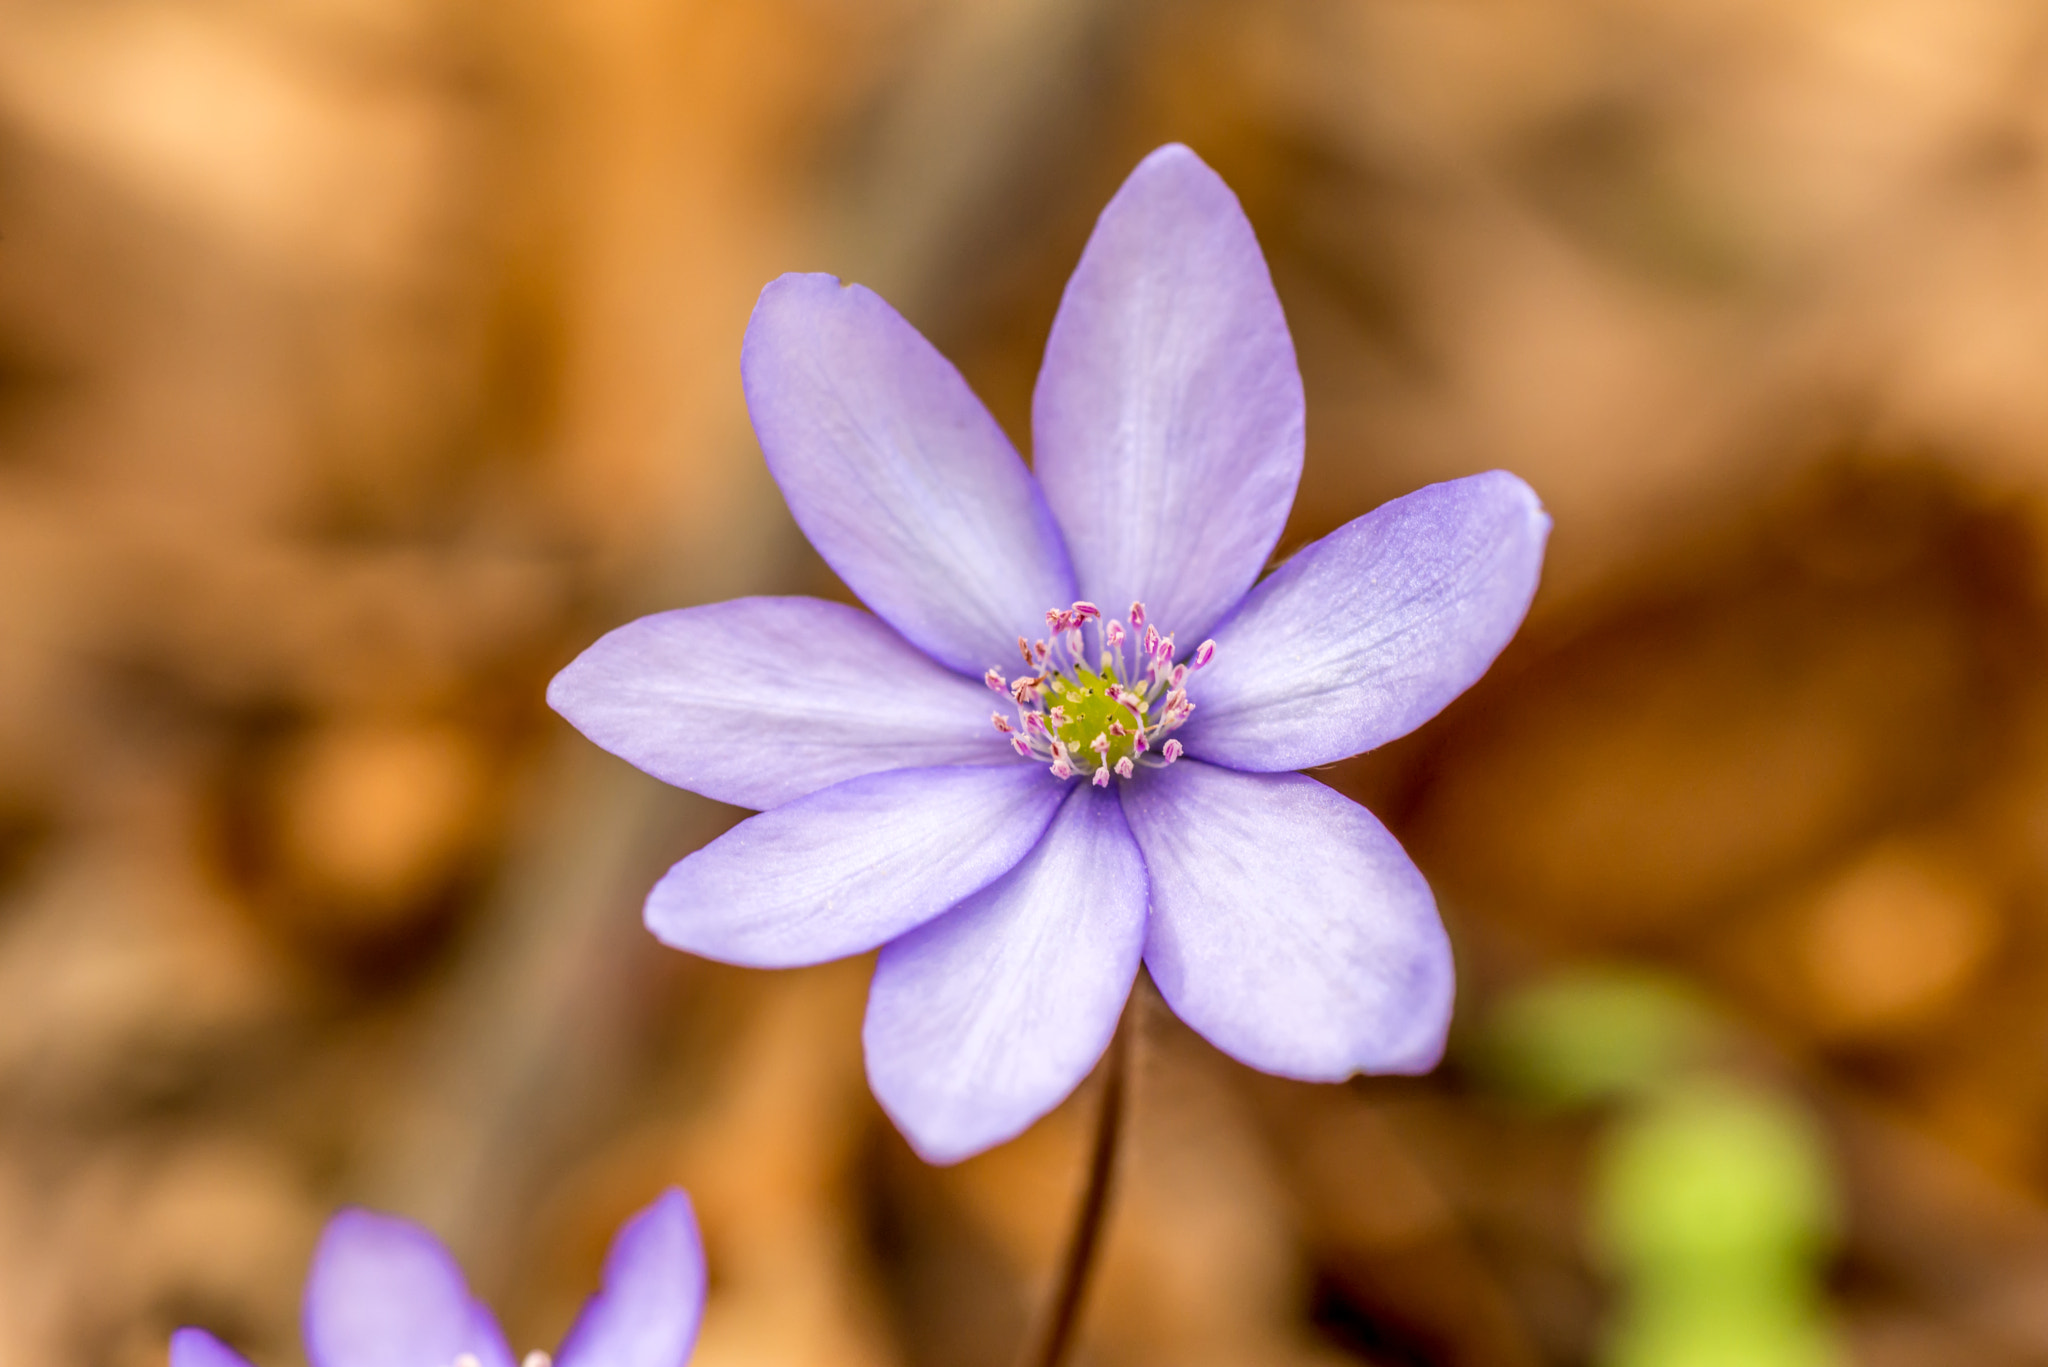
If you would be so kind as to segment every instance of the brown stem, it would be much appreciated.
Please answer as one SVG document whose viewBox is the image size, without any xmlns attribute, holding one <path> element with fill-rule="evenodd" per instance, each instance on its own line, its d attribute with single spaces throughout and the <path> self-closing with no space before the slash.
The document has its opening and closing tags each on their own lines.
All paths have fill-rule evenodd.
<svg viewBox="0 0 2048 1367">
<path fill-rule="evenodd" d="M 1023 1360 L 1025 1367 L 1063 1367 L 1072 1350 L 1090 1277 L 1099 1248 L 1123 1124 L 1126 1078 L 1136 1002 L 1118 1026 L 1108 1049 L 1095 1138 L 1087 1180 L 1048 1315 L 1034 1348 Z"/>
</svg>

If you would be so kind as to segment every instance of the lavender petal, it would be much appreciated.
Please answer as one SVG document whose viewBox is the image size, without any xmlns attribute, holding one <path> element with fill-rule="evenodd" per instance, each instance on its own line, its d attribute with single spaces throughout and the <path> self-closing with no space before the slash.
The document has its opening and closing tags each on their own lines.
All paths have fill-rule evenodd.
<svg viewBox="0 0 2048 1367">
<path fill-rule="evenodd" d="M 169 1367 L 250 1367 L 246 1360 L 206 1331 L 195 1328 L 181 1328 L 172 1334 L 169 1352 Z"/>
<path fill-rule="evenodd" d="M 788 967 L 822 962 L 869 950 L 929 920 L 1006 873 L 1035 845 L 1058 805 L 1064 789 L 1040 767 L 1020 761 L 1005 766 L 900 770 L 853 779 L 753 817 L 674 866 L 648 895 L 646 924 L 665 944 L 716 960 L 757 967 Z"/>
<path fill-rule="evenodd" d="M 1114 793 L 1077 784 L 1035 848 L 1009 873 L 942 916 L 885 946 L 876 967 L 864 1030 L 868 1074 L 875 1096 L 926 1161 L 950 1164 L 1013 1137 L 1060 1103 L 1087 1074 L 1112 1037 L 1139 965 L 1146 924 L 1146 872 Z"/>
<path fill-rule="evenodd" d="M 1497 471 L 1425 487 L 1357 519 L 1300 552 L 1261 583 L 1215 634 L 1217 656 L 1189 687 L 1198 711 L 1182 733 L 1189 754 L 1235 768 L 1261 772 L 1305 768 L 1338 760 L 1395 739 L 1427 721 L 1483 674 L 1518 629 L 1537 587 L 1550 521 L 1533 491 L 1513 474 Z"/>
<path fill-rule="evenodd" d="M 1153 909 L 1144 960 L 1163 996 L 1182 1019 L 1224 1052 L 1263 1071 L 1305 1080 L 1336 1081 L 1357 1073 L 1426 1072 L 1440 1056 L 1453 999 L 1450 947 L 1425 880 L 1383 826 L 1362 807 L 1312 779 L 1296 774 L 1246 774 L 1185 759 L 1126 787 L 1125 809 L 1150 873 Z"/>
<path fill-rule="evenodd" d="M 1077 596 L 1064 544 L 1037 484 L 1003 433 L 951 364 L 877 295 L 826 275 L 791 275 L 771 283 L 760 296 L 742 347 L 742 377 L 748 405 L 768 465 L 801 529 L 848 586 L 914 645 L 958 672 L 974 676 L 1012 656 L 1015 636 L 1043 630 L 1043 613 Z"/>
<path fill-rule="evenodd" d="M 1012 761 L 1013 752 L 991 725 L 991 711 L 1014 712 L 1003 697 L 930 661 L 877 618 L 839 603 L 793 597 L 743 599 L 646 616 L 606 634 L 555 677 L 548 690 L 549 703 L 595 743 L 664 781 L 733 805 L 765 809 L 863 774 L 901 768 Z"/>
<path fill-rule="evenodd" d="M 490 1312 L 471 1297 L 460 1269 L 435 1237 L 410 1221 L 352 1208 L 337 1215 L 328 1223 L 316 1251 L 303 1306 L 304 1339 L 313 1367 L 447 1367 L 463 1354 L 473 1355 L 483 1367 L 511 1367 L 512 1358 Z"/>
<path fill-rule="evenodd" d="M 1291 338 L 1254 232 L 1229 187 L 1188 148 L 1170 144 L 1147 156 L 1104 210 L 1066 291 L 1048 341 L 1033 407 L 1035 469 L 1062 527 L 1084 595 L 1113 613 L 1143 599 L 1154 622 L 1191 647 L 1250 589 L 1281 533 L 1300 477 L 1304 433 L 1303 394 Z"/>
<path fill-rule="evenodd" d="M 706 1272 L 701 1240 L 691 1204 L 683 1192 L 672 1188 L 621 1227 L 608 1253 L 601 1290 L 587 1302 L 556 1355 L 557 1367 L 681 1367 L 688 1361 L 699 1330 L 706 1287 Z"/>
</svg>

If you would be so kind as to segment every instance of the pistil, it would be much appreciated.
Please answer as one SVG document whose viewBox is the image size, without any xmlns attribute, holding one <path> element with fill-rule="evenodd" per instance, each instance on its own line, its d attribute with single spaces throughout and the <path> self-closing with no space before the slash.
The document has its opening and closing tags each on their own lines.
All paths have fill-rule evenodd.
<svg viewBox="0 0 2048 1367">
<path fill-rule="evenodd" d="M 1133 603 L 1125 620 L 1104 620 L 1095 604 L 1084 601 L 1046 612 L 1048 637 L 1016 642 L 1027 672 L 1013 680 L 994 667 L 984 675 L 987 686 L 1007 699 L 1015 718 L 998 709 L 991 722 L 1019 755 L 1048 765 L 1053 776 L 1063 780 L 1088 771 L 1095 786 L 1107 786 L 1112 776 L 1129 779 L 1139 766 L 1164 767 L 1181 757 L 1181 742 L 1165 738 L 1189 719 L 1196 707 L 1186 692 L 1187 677 L 1213 660 L 1216 643 L 1205 640 L 1188 663 L 1175 663 L 1175 641 L 1149 621 L 1143 603 Z M 1088 651 L 1090 633 L 1098 646 L 1092 655 Z"/>
</svg>

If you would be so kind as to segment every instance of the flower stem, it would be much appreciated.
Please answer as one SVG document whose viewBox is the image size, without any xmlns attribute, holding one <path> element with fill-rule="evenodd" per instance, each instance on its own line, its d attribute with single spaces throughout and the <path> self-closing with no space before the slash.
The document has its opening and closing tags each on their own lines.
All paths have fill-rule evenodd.
<svg viewBox="0 0 2048 1367">
<path fill-rule="evenodd" d="M 1027 1367 L 1064 1367 L 1073 1347 L 1090 1276 L 1098 1253 L 1123 1126 L 1127 1068 L 1136 1002 L 1117 1028 L 1108 1049 L 1094 1143 L 1087 1180 L 1046 1320 L 1032 1351 L 1023 1359 Z"/>
</svg>

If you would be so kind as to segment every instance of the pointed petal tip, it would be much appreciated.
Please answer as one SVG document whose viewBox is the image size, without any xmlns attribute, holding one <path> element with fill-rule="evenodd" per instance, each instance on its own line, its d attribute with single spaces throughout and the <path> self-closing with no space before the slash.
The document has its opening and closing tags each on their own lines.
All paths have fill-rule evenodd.
<svg viewBox="0 0 2048 1367">
<path fill-rule="evenodd" d="M 671 1187 L 621 1225 L 608 1250 L 601 1289 L 590 1298 L 562 1342 L 557 1358 L 558 1367 L 683 1367 L 692 1352 L 700 1325 L 706 1290 L 706 1271 L 702 1242 L 692 1203 L 682 1189 Z"/>
<path fill-rule="evenodd" d="M 1194 178 L 1216 186 L 1235 197 L 1221 177 L 1201 156 L 1185 143 L 1175 141 L 1160 145 L 1141 159 L 1126 180 L 1126 184 L 1141 177 L 1173 176 Z"/>
<path fill-rule="evenodd" d="M 1490 486 L 1504 502 L 1512 500 L 1521 502 L 1533 528 L 1542 536 L 1547 536 L 1553 524 L 1553 520 L 1537 491 L 1525 480 L 1511 471 L 1497 468 L 1470 477 L 1478 485 Z"/>
<path fill-rule="evenodd" d="M 685 1247 L 701 1249 L 701 1237 L 693 1202 L 681 1187 L 671 1186 L 662 1191 L 653 1201 L 634 1216 L 631 1222 L 633 1226 L 662 1231 L 682 1240 Z"/>
<path fill-rule="evenodd" d="M 916 1113 L 900 1111 L 885 1100 L 871 1068 L 867 1074 L 870 1090 L 898 1132 L 921 1162 L 932 1167 L 952 1167 L 1017 1137 L 1035 1121 L 1029 1121 L 999 1130 L 939 1132 L 924 1124 Z"/>
<path fill-rule="evenodd" d="M 757 297 L 756 311 L 765 303 L 786 298 L 797 292 L 808 291 L 821 293 L 831 289 L 859 288 L 855 284 L 829 272 L 788 271 L 781 274 L 765 284 Z"/>
</svg>

